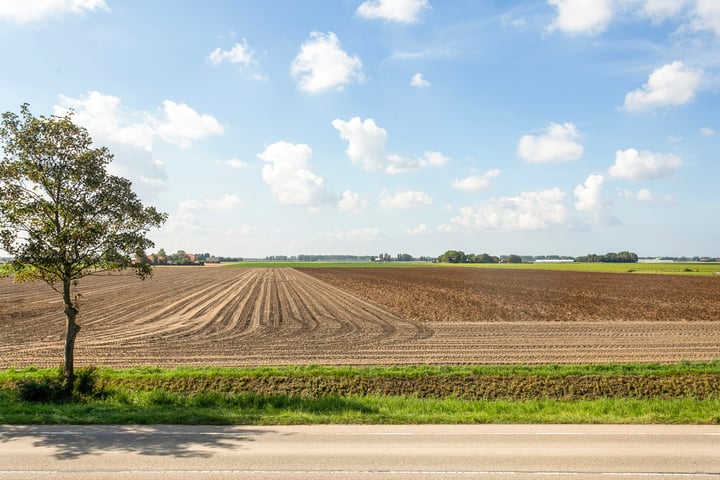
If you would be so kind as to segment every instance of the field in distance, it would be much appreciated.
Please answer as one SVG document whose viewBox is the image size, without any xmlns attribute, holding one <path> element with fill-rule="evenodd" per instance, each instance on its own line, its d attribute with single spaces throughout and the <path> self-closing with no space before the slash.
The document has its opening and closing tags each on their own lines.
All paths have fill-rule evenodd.
<svg viewBox="0 0 720 480">
<path fill-rule="evenodd" d="M 400 268 L 256 268 L 241 264 L 240 268 L 160 267 L 152 279 L 142 282 L 130 276 L 94 277 L 81 281 L 80 322 L 83 328 L 75 348 L 78 364 L 123 367 L 138 365 L 176 366 L 181 365 L 414 365 L 507 364 L 702 361 L 716 359 L 720 350 L 720 276 L 619 274 L 564 271 L 434 267 Z M 0 368 L 34 365 L 54 367 L 61 362 L 64 320 L 59 296 L 43 284 L 15 284 L 8 278 L 0 279 L 0 321 L 5 327 L 0 350 Z"/>
</svg>

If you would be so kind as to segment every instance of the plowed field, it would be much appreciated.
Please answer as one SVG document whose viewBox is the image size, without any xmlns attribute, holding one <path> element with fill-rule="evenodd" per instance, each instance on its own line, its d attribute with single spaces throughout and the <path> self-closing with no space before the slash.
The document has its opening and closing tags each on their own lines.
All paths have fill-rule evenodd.
<svg viewBox="0 0 720 480">
<path fill-rule="evenodd" d="M 90 277 L 81 281 L 79 322 L 82 328 L 75 347 L 77 363 L 114 366 L 153 365 L 382 364 L 555 363 L 704 360 L 720 357 L 720 278 L 445 268 L 379 269 L 251 269 L 181 267 L 156 269 L 154 277 L 143 282 L 129 276 Z M 0 367 L 36 365 L 55 366 L 61 362 L 64 320 L 59 295 L 43 284 L 15 284 L 9 279 L 0 279 Z"/>
</svg>

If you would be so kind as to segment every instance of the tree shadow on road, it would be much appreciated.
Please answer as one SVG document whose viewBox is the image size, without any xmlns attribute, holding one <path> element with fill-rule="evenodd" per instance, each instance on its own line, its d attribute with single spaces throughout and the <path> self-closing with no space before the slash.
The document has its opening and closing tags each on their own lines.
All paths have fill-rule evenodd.
<svg viewBox="0 0 720 480">
<path fill-rule="evenodd" d="M 169 456 L 179 458 L 207 458 L 212 456 L 212 449 L 220 448 L 233 450 L 246 448 L 246 444 L 253 441 L 257 436 L 273 432 L 271 428 L 219 427 L 189 426 L 10 426 L 0 426 L 0 443 L 7 443 L 31 437 L 33 447 L 51 449 L 55 458 L 61 460 L 71 460 L 87 455 L 98 455 L 108 452 L 124 452 L 152 456 Z"/>
</svg>

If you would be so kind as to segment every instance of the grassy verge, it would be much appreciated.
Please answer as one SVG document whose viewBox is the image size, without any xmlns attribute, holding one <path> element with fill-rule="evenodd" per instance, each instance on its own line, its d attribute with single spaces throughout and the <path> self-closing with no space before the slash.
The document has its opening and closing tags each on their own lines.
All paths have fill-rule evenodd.
<svg viewBox="0 0 720 480">
<path fill-rule="evenodd" d="M 100 369 L 96 373 L 97 389 L 73 402 L 30 402 L 21 400 L 18 387 L 23 381 L 51 378 L 57 371 L 34 369 L 0 371 L 0 424 L 305 424 L 328 423 L 406 424 L 423 423 L 655 423 L 720 424 L 720 362 L 703 363 L 684 363 L 668 365 L 628 365 L 468 367 L 300 367 L 172 369 L 140 368 L 125 370 Z M 592 391 L 608 384 L 609 390 Z"/>
<path fill-rule="evenodd" d="M 587 272 L 669 274 L 696 275 L 718 275 L 720 271 L 720 264 L 716 263 L 579 263 L 534 263 L 512 264 L 457 264 L 417 262 L 282 262 L 263 261 L 254 262 L 249 261 L 229 264 L 225 265 L 230 267 L 251 268 L 352 268 L 357 267 L 386 268 L 390 267 L 397 268 L 427 267 L 444 268 L 479 268 L 547 270 Z"/>
</svg>

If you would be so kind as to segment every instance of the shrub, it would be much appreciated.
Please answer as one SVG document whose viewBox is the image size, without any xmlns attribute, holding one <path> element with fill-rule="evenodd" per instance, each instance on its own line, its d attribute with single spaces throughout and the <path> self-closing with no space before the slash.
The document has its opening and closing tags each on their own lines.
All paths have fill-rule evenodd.
<svg viewBox="0 0 720 480">
<path fill-rule="evenodd" d="M 64 383 L 62 377 L 44 377 L 46 378 L 24 380 L 19 383 L 18 392 L 21 400 L 30 402 L 47 403 L 62 401 L 68 398 L 67 392 L 64 387 Z"/>
</svg>

